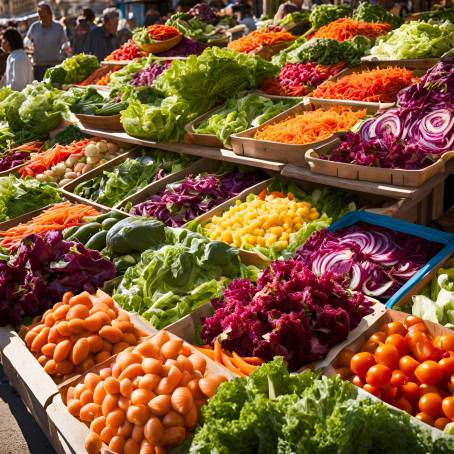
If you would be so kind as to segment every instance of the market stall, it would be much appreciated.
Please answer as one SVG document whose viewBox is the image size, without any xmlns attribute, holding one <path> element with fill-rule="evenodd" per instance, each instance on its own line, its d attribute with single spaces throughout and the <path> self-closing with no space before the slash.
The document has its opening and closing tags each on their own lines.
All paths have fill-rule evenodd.
<svg viewBox="0 0 454 454">
<path fill-rule="evenodd" d="M 454 26 L 448 13 L 423 16 L 406 24 L 379 6 L 363 3 L 356 7 L 320 5 L 310 13 L 292 14 L 276 28 L 265 24 L 251 34 L 233 40 L 229 31 L 233 24 L 204 5 L 170 17 L 168 23 L 135 30 L 132 40 L 101 62 L 84 54 L 69 58 L 21 92 L 0 89 L 0 343 L 0 359 L 6 375 L 58 453 L 275 452 L 375 452 L 374 445 L 388 452 L 454 453 L 454 354 L 452 262 L 454 235 L 433 227 L 433 221 L 443 214 L 445 182 L 452 170 L 454 151 L 454 61 L 449 51 L 454 46 Z M 305 30 L 301 35 L 292 34 L 296 22 Z"/>
</svg>

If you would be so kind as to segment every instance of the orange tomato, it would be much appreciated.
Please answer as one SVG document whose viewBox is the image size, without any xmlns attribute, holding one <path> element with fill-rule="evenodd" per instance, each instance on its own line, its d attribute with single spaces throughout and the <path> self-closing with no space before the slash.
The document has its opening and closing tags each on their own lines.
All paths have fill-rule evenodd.
<svg viewBox="0 0 454 454">
<path fill-rule="evenodd" d="M 402 371 L 397 369 L 392 372 L 392 376 L 390 382 L 391 386 L 401 386 L 405 384 L 409 381 L 409 379 Z"/>
<path fill-rule="evenodd" d="M 375 396 L 379 398 L 381 397 L 381 392 L 379 388 L 370 384 L 366 383 L 363 387 L 364 390 Z"/>
<path fill-rule="evenodd" d="M 443 358 L 438 362 L 441 367 L 445 376 L 445 377 L 450 378 L 453 373 L 454 375 L 454 357 L 446 357 L 448 358 Z"/>
<path fill-rule="evenodd" d="M 434 361 L 429 360 L 422 363 L 415 369 L 414 373 L 416 377 L 421 383 L 428 384 L 436 385 L 442 381 L 443 377 L 443 369 L 439 364 Z"/>
<path fill-rule="evenodd" d="M 387 385 L 391 379 L 392 373 L 390 368 L 382 364 L 377 364 L 368 369 L 366 376 L 366 382 L 372 386 L 381 387 Z"/>
<path fill-rule="evenodd" d="M 392 345 L 383 344 L 378 346 L 375 352 L 374 357 L 377 363 L 377 364 L 381 364 L 386 366 L 392 370 L 397 369 L 398 367 L 400 356 L 398 349 Z"/>
<path fill-rule="evenodd" d="M 371 335 L 369 339 L 371 341 L 379 343 L 384 343 L 386 339 L 387 336 L 385 332 L 380 331 Z"/>
<path fill-rule="evenodd" d="M 441 349 L 445 351 L 454 351 L 454 334 L 450 334 L 450 335 L 441 336 L 440 343 L 441 341 Z"/>
<path fill-rule="evenodd" d="M 425 384 L 421 384 L 419 387 L 419 397 L 420 397 L 425 394 L 430 393 L 435 393 L 440 394 L 440 391 L 436 386 L 432 385 Z"/>
<path fill-rule="evenodd" d="M 433 417 L 426 413 L 422 412 L 415 414 L 415 416 L 416 418 L 423 422 L 427 424 L 432 425 L 434 424 L 434 420 Z"/>
<path fill-rule="evenodd" d="M 355 353 L 351 350 L 347 349 L 343 349 L 339 354 L 337 359 L 337 363 L 338 367 L 348 367 L 350 366 L 350 362 Z"/>
<path fill-rule="evenodd" d="M 411 414 L 413 412 L 413 408 L 410 402 L 404 397 L 400 397 L 400 398 L 394 401 L 393 404 L 398 408 L 406 412 Z"/>
<path fill-rule="evenodd" d="M 375 341 L 369 340 L 367 340 L 361 347 L 361 351 L 364 352 L 374 353 L 376 349 L 381 343 Z"/>
<path fill-rule="evenodd" d="M 433 393 L 427 393 L 422 396 L 419 400 L 418 404 L 420 411 L 429 415 L 433 418 L 438 417 L 441 411 L 442 404 L 442 400 L 439 394 Z"/>
<path fill-rule="evenodd" d="M 435 427 L 441 430 L 443 430 L 447 424 L 451 422 L 448 418 L 444 417 L 440 417 L 435 420 L 433 424 L 434 426 Z"/>
<path fill-rule="evenodd" d="M 388 337 L 389 336 L 394 334 L 398 334 L 403 336 L 407 333 L 407 329 L 405 327 L 402 323 L 397 321 L 393 321 L 384 325 L 381 330 L 386 333 Z"/>
<path fill-rule="evenodd" d="M 419 395 L 419 388 L 417 384 L 413 382 L 409 382 L 399 387 L 400 394 L 405 398 L 410 401 L 414 401 L 418 399 Z"/>
<path fill-rule="evenodd" d="M 401 357 L 399 361 L 399 369 L 403 372 L 410 378 L 413 374 L 415 370 L 419 365 L 420 363 L 417 361 L 412 357 L 408 355 L 404 355 L 406 356 Z"/>
<path fill-rule="evenodd" d="M 397 348 L 398 351 L 401 356 L 406 355 L 408 352 L 408 348 L 407 343 L 403 335 L 399 334 L 391 334 L 386 338 L 385 343 L 387 345 L 392 345 Z"/>
<path fill-rule="evenodd" d="M 353 373 L 361 377 L 365 377 L 366 374 L 370 367 L 376 364 L 375 357 L 370 353 L 366 352 L 362 352 L 354 355 L 351 360 L 350 367 Z"/>
<path fill-rule="evenodd" d="M 452 397 L 447 397 L 443 399 L 442 404 L 442 410 L 446 417 L 452 420 L 454 419 L 454 396 L 450 396 Z"/>
<path fill-rule="evenodd" d="M 416 324 L 419 323 L 423 323 L 423 320 L 419 317 L 412 315 L 410 315 L 405 318 L 404 324 L 407 329 L 411 326 Z"/>
</svg>

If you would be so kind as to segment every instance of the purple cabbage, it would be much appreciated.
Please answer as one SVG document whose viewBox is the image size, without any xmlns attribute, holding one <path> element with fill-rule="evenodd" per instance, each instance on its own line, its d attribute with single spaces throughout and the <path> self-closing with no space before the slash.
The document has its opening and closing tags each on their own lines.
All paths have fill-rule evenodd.
<svg viewBox="0 0 454 454">
<path fill-rule="evenodd" d="M 22 164 L 26 162 L 30 157 L 30 153 L 25 151 L 14 151 L 3 155 L 0 159 L 0 171 L 5 171 Z"/>
<path fill-rule="evenodd" d="M 186 37 L 183 37 L 179 44 L 172 48 L 164 52 L 157 54 L 160 57 L 186 57 L 192 55 L 199 55 L 202 53 L 206 46 L 199 42 Z"/>
<path fill-rule="evenodd" d="M 116 269 L 112 262 L 102 256 L 98 251 L 86 249 L 82 244 L 63 240 L 63 234 L 59 231 L 51 231 L 42 236 L 32 234 L 22 240 L 15 256 L 8 262 L 0 261 L 0 327 L 9 324 L 16 326 L 20 323 L 23 317 L 33 317 L 42 314 L 54 304 L 60 301 L 65 292 L 71 291 L 76 294 L 85 291 L 93 293 L 107 281 L 114 278 L 116 274 Z"/>
<path fill-rule="evenodd" d="M 389 298 L 430 260 L 441 249 L 441 245 L 418 237 L 367 224 L 359 224 L 333 232 L 326 229 L 314 233 L 297 252 L 295 258 L 301 261 L 313 271 L 318 276 L 323 275 L 328 272 L 336 275 L 342 282 L 345 288 L 360 291 L 371 297 Z"/>
<path fill-rule="evenodd" d="M 192 18 L 196 18 L 201 21 L 207 23 L 212 24 L 217 21 L 217 17 L 214 10 L 208 4 L 204 3 L 198 3 L 189 10 L 187 14 Z"/>
<path fill-rule="evenodd" d="M 135 74 L 130 82 L 130 85 L 138 87 L 141 86 L 152 86 L 157 77 L 165 71 L 170 65 L 172 61 L 165 61 L 161 62 L 155 63 L 147 67 Z"/>
<path fill-rule="evenodd" d="M 341 284 L 340 278 L 329 272 L 318 277 L 299 260 L 275 261 L 260 276 L 256 286 L 248 280 L 240 279 L 232 281 L 225 291 L 223 297 L 212 301 L 216 313 L 203 321 L 201 335 L 204 342 L 212 344 L 218 336 L 223 348 L 237 353 L 242 356 L 257 356 L 268 362 L 278 355 L 284 356 L 291 371 L 297 370 L 307 363 L 323 358 L 333 346 L 346 339 L 351 330 L 359 324 L 362 318 L 372 312 L 371 303 L 362 293 L 346 290 Z"/>
<path fill-rule="evenodd" d="M 223 175 L 207 174 L 194 176 L 190 175 L 180 182 L 169 184 L 163 191 L 153 195 L 147 200 L 133 207 L 129 213 L 133 215 L 154 217 L 160 220 L 168 226 L 179 227 L 213 208 L 228 199 L 237 195 L 245 189 L 263 180 L 266 176 L 258 171 L 245 172 L 233 171 Z"/>
</svg>

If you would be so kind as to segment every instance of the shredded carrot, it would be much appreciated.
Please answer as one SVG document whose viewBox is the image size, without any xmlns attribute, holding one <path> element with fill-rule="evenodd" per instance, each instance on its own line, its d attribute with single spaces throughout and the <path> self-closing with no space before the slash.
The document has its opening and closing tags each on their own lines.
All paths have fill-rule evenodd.
<svg viewBox="0 0 454 454">
<path fill-rule="evenodd" d="M 0 246 L 13 250 L 18 247 L 20 241 L 30 234 L 43 234 L 52 230 L 62 230 L 73 226 L 77 226 L 83 223 L 83 218 L 90 216 L 95 216 L 99 214 L 97 210 L 89 205 L 81 204 L 74 204 L 67 201 L 55 205 L 47 209 L 26 223 L 20 224 L 5 231 L 0 231 Z"/>
<path fill-rule="evenodd" d="M 222 363 L 222 350 L 221 345 L 218 339 L 219 338 L 216 338 L 214 344 L 214 360 L 218 363 Z"/>
<path fill-rule="evenodd" d="M 247 35 L 229 43 L 228 47 L 238 52 L 247 53 L 253 52 L 260 47 L 266 45 L 272 45 L 280 43 L 293 41 L 296 37 L 290 33 L 284 30 L 280 31 L 255 31 Z"/>
<path fill-rule="evenodd" d="M 243 376 L 247 376 L 243 372 L 234 365 L 232 358 L 223 352 L 222 352 L 221 356 L 223 365 L 231 371 L 238 375 Z"/>
<path fill-rule="evenodd" d="M 372 39 L 384 34 L 391 30 L 391 25 L 384 23 L 370 23 L 361 21 L 357 21 L 350 18 L 341 18 L 322 27 L 314 34 L 314 38 L 328 38 L 340 41 L 352 40 L 355 36 L 362 35 Z"/>
<path fill-rule="evenodd" d="M 86 146 L 90 143 L 90 139 L 84 139 L 79 141 L 75 141 L 66 146 L 58 144 L 55 145 L 47 151 L 37 154 L 29 161 L 27 165 L 20 170 L 20 175 L 24 178 L 28 176 L 35 176 L 54 166 L 56 164 L 64 160 L 71 155 L 78 154 L 82 155 Z"/>
<path fill-rule="evenodd" d="M 233 363 L 237 366 L 240 371 L 247 375 L 249 375 L 258 367 L 253 365 L 249 364 L 242 359 L 236 352 L 232 352 L 232 359 Z"/>
<path fill-rule="evenodd" d="M 210 346 L 209 348 L 195 347 L 196 349 L 207 356 L 211 359 L 214 360 L 214 352 L 212 348 Z"/>
<path fill-rule="evenodd" d="M 42 149 L 45 143 L 46 142 L 38 141 L 32 141 L 34 142 L 29 142 L 15 147 L 10 150 L 13 151 L 26 151 L 32 153 L 39 153 Z"/>
<path fill-rule="evenodd" d="M 368 69 L 361 72 L 354 72 L 350 74 L 333 81 L 327 81 L 318 87 L 312 95 L 318 98 L 339 99 L 363 101 L 370 102 L 394 102 L 399 91 L 409 85 L 418 81 L 411 71 L 405 68 L 397 67 L 388 67 L 386 68 Z"/>
<path fill-rule="evenodd" d="M 366 115 L 366 109 L 354 111 L 350 107 L 342 106 L 334 106 L 330 108 L 320 108 L 313 111 L 306 111 L 276 123 L 270 124 L 258 129 L 255 134 L 255 139 L 271 141 L 290 144 L 309 144 L 323 140 L 328 138 L 336 132 L 347 131 Z"/>
</svg>

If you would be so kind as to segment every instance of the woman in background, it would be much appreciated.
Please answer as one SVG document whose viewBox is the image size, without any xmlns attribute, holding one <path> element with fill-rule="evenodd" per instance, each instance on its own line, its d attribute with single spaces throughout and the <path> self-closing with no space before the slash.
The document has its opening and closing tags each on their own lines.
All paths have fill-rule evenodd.
<svg viewBox="0 0 454 454">
<path fill-rule="evenodd" d="M 9 54 L 6 63 L 6 70 L 4 75 L 0 81 L 0 86 L 6 86 L 16 91 L 21 91 L 27 85 L 33 81 L 33 67 L 29 58 L 25 52 L 22 37 L 16 29 L 12 28 L 8 28 L 2 35 L 1 46 L 5 52 Z"/>
</svg>

